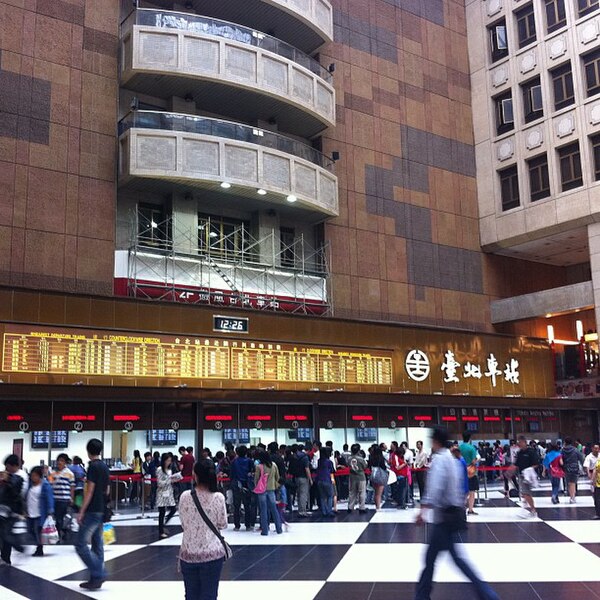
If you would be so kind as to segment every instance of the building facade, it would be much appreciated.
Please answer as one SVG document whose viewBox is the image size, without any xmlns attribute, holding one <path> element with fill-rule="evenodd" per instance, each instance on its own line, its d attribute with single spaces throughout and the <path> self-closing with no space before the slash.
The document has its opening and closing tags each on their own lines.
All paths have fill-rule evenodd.
<svg viewBox="0 0 600 600">
<path fill-rule="evenodd" d="M 402 383 L 410 351 L 437 350 L 433 371 L 472 379 L 512 366 L 484 348 L 504 340 L 512 349 L 522 347 L 522 334 L 546 338 L 546 314 L 557 314 L 556 338 L 578 320 L 595 332 L 593 260 L 582 252 L 580 233 L 594 231 L 595 109 L 589 85 L 596 71 L 598 3 L 420 0 L 0 1 L 0 285 L 3 336 L 2 398 L 18 403 L 26 393 L 75 405 L 84 399 L 105 404 L 113 396 L 138 404 L 118 416 L 137 415 L 147 429 L 168 429 L 176 421 L 160 402 L 188 404 L 189 431 L 204 431 L 204 415 L 231 416 L 222 406 L 238 406 L 233 429 L 242 429 L 242 411 L 260 416 L 265 406 L 303 406 L 313 429 L 344 421 L 344 431 L 355 429 L 349 408 L 365 406 L 364 415 L 387 428 L 411 407 L 428 406 L 433 421 L 461 414 L 443 412 L 472 409 L 489 437 L 513 434 L 526 406 L 554 411 L 540 430 L 557 435 L 581 422 L 591 437 L 598 427 L 591 400 L 551 399 L 550 347 L 528 341 L 540 351 L 535 355 L 542 383 L 526 390 L 411 388 Z M 296 373 L 294 396 L 277 373 L 238 379 L 188 371 L 193 351 L 166 358 L 162 344 L 243 342 L 245 332 L 212 325 L 232 319 L 250 330 L 254 344 L 292 345 L 289 353 L 312 342 L 316 352 L 390 353 L 390 381 L 323 362 L 317 386 L 312 375 Z M 554 80 L 570 90 L 562 64 L 570 60 L 575 102 L 553 111 L 549 105 Z M 558 308 L 560 295 L 580 293 L 580 317 Z M 25 416 L 12 404 L 4 422 L 14 428 L 37 417 Z M 561 159 L 580 180 L 561 192 Z M 395 419 L 365 412 L 370 405 L 402 408 Z M 556 306 L 526 315 L 519 306 L 543 299 Z M 158 341 L 150 360 L 147 348 L 118 349 L 149 337 Z M 524 181 L 532 168 L 546 188 L 532 192 Z M 379 342 L 363 323 L 389 323 Z M 543 14 L 557 14 L 556 31 L 544 34 Z M 152 395 L 152 416 L 142 416 L 143 394 Z M 525 251 L 548 238 L 554 251 Z M 117 346 L 97 349 L 95 339 L 110 339 Z M 57 429 L 57 423 L 42 419 L 35 428 Z M 409 323 L 411 344 L 397 342 Z M 574 153 L 565 154 L 579 140 L 580 171 Z M 529 97 L 533 117 L 516 100 Z M 563 364 L 563 347 L 554 347 L 556 362 Z M 165 361 L 176 360 L 179 370 L 168 371 Z M 52 340 L 74 341 L 55 349 Z"/>
</svg>

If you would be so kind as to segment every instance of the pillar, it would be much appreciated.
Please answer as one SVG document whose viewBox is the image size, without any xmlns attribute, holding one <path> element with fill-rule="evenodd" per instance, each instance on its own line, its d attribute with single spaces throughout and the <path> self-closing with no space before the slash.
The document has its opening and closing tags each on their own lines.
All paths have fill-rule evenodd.
<svg viewBox="0 0 600 600">
<path fill-rule="evenodd" d="M 594 297 L 596 324 L 596 330 L 598 330 L 598 325 L 600 322 L 600 223 L 593 223 L 588 225 L 588 236 L 592 282 Z"/>
</svg>

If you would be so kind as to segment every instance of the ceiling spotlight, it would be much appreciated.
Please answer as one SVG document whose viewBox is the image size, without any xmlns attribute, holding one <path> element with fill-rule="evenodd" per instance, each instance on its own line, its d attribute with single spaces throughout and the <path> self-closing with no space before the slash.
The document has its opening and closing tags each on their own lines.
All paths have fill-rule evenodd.
<svg viewBox="0 0 600 600">
<path fill-rule="evenodd" d="M 257 194 L 263 196 L 267 194 L 267 191 L 261 188 L 257 190 Z"/>
<path fill-rule="evenodd" d="M 214 231 L 211 231 L 209 235 L 209 237 L 213 238 L 218 237 L 218 233 Z"/>
<path fill-rule="evenodd" d="M 286 199 L 289 203 L 294 203 L 297 201 L 297 197 L 294 195 L 288 195 Z"/>
<path fill-rule="evenodd" d="M 227 182 L 221 182 L 220 187 L 224 189 L 228 189 L 231 188 L 231 184 Z"/>
</svg>

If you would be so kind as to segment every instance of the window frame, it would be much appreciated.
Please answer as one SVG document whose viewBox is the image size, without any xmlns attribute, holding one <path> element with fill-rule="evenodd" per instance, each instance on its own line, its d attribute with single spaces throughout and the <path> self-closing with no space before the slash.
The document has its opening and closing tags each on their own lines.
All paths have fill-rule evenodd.
<svg viewBox="0 0 600 600">
<path fill-rule="evenodd" d="M 551 185 L 549 176 L 548 157 L 546 152 L 531 158 L 526 161 L 528 170 L 529 180 L 530 201 L 535 202 L 551 196 Z M 534 176 L 539 185 L 534 186 Z"/>
<path fill-rule="evenodd" d="M 600 8 L 600 0 L 577 0 L 577 5 L 576 10 L 577 14 L 577 18 L 582 18 L 587 15 L 592 13 Z"/>
<path fill-rule="evenodd" d="M 550 73 L 554 98 L 554 109 L 557 111 L 572 105 L 575 104 L 575 91 L 573 79 L 573 71 L 571 61 L 568 61 L 551 70 Z M 562 99 L 557 101 L 557 84 L 560 80 L 561 92 L 565 94 Z M 573 94 L 570 96 L 566 96 L 566 92 L 568 91 L 569 84 Z"/>
<path fill-rule="evenodd" d="M 521 88 L 524 114 L 524 122 L 529 123 L 544 116 L 544 110 L 543 95 L 541 83 L 541 79 L 539 76 L 521 84 Z M 534 90 L 539 90 L 540 107 L 536 109 L 535 105 Z"/>
<path fill-rule="evenodd" d="M 520 49 L 536 42 L 537 40 L 537 30 L 535 20 L 535 13 L 533 3 L 533 2 L 517 10 L 514 14 L 516 19 L 518 43 Z M 529 36 L 522 38 L 521 35 L 521 24 L 523 24 Z"/>
<path fill-rule="evenodd" d="M 508 33 L 505 19 L 501 19 L 487 27 L 490 46 L 490 55 L 492 63 L 496 63 L 509 55 Z M 498 33 L 498 28 L 503 28 L 504 32 L 504 40 L 505 44 L 501 47 L 498 42 L 499 38 Z"/>
<path fill-rule="evenodd" d="M 500 183 L 500 191 L 502 212 L 506 212 L 513 209 L 521 206 L 518 173 L 518 168 L 516 164 L 497 171 Z M 509 198 L 505 198 L 505 181 L 509 187 Z"/>
<path fill-rule="evenodd" d="M 511 131 L 515 128 L 514 109 L 514 103 L 511 89 L 493 98 L 496 118 L 496 134 L 499 136 Z M 508 106 L 510 106 L 511 118 L 507 119 Z"/>
<path fill-rule="evenodd" d="M 581 56 L 585 80 L 586 92 L 588 98 L 596 95 L 600 93 L 600 48 L 596 48 L 596 49 Z M 590 66 L 592 68 L 594 76 L 594 84 L 590 89 L 590 80 L 588 76 Z"/>
<path fill-rule="evenodd" d="M 248 247 L 250 239 L 249 229 L 250 225 L 248 221 L 241 219 L 236 219 L 218 215 L 211 215 L 206 213 L 198 212 L 198 252 L 203 253 L 226 260 L 230 260 L 242 258 L 246 261 L 250 259 Z M 211 234 L 213 231 L 217 234 L 212 242 Z M 242 232 L 249 234 L 245 237 Z M 228 229 L 232 230 L 227 233 Z"/>
<path fill-rule="evenodd" d="M 590 136 L 590 141 L 592 156 L 591 155 L 594 181 L 600 181 L 600 133 L 598 133 Z"/>
<path fill-rule="evenodd" d="M 296 231 L 294 227 L 280 226 L 279 229 L 280 253 L 280 262 L 282 267 L 295 267 L 296 263 L 294 254 L 293 252 L 288 256 L 285 251 L 296 242 Z M 291 236 L 287 240 L 286 236 Z"/>
<path fill-rule="evenodd" d="M 564 192 L 583 186 L 583 176 L 581 160 L 581 148 L 578 140 L 556 149 L 559 163 L 559 172 L 561 183 L 561 190 Z M 563 168 L 567 163 L 570 171 L 570 179 L 565 179 Z"/>
<path fill-rule="evenodd" d="M 171 240 L 170 233 L 170 223 L 167 215 L 167 211 L 164 205 L 140 202 L 137 206 L 137 240 L 140 245 L 155 248 L 166 248 Z M 155 223 L 156 227 L 151 226 Z"/>
<path fill-rule="evenodd" d="M 544 0 L 544 8 L 546 23 L 546 31 L 548 35 L 566 26 L 567 22 L 566 10 L 564 0 Z M 555 22 L 551 24 L 549 17 L 549 10 L 552 9 L 556 18 Z M 563 16 L 560 18 L 561 11 Z"/>
</svg>

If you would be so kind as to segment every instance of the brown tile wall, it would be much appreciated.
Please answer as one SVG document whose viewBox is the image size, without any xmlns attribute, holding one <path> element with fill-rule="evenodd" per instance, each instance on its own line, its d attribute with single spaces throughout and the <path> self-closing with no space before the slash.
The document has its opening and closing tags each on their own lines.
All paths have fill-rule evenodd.
<svg viewBox="0 0 600 600">
<path fill-rule="evenodd" d="M 119 0 L 0 0 L 0 283 L 17 286 L 107 294 L 112 294 L 116 194 L 115 175 L 118 28 Z"/>
<path fill-rule="evenodd" d="M 464 0 L 332 0 L 334 8 L 335 41 L 321 55 L 322 64 L 336 62 L 335 83 L 337 91 L 338 126 L 325 136 L 325 151 L 338 150 L 342 156 L 336 167 L 340 185 L 340 217 L 328 223 L 326 229 L 332 248 L 334 314 L 341 317 L 397 320 L 491 331 L 489 302 L 493 298 L 566 284 L 566 270 L 482 254 L 479 243 L 478 214 L 474 168 L 471 105 Z"/>
</svg>

